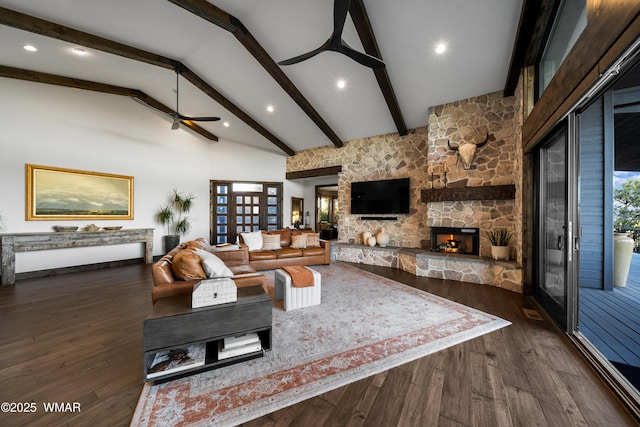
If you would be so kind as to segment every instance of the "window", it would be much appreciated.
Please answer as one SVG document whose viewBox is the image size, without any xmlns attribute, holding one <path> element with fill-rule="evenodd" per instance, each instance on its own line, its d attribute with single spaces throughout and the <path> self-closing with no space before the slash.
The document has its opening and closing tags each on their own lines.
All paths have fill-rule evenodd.
<svg viewBox="0 0 640 427">
<path fill-rule="evenodd" d="M 274 230 L 282 227 L 282 183 L 261 183 L 245 182 L 211 181 L 211 241 L 215 244 L 234 243 L 238 233 L 262 230 Z"/>
<path fill-rule="evenodd" d="M 538 96 L 542 94 L 556 73 L 561 64 L 586 26 L 587 22 L 587 15 L 586 0 L 562 0 L 560 3 L 547 38 L 546 44 L 540 60 L 538 64 L 538 71 L 537 75 L 538 83 Z"/>
</svg>

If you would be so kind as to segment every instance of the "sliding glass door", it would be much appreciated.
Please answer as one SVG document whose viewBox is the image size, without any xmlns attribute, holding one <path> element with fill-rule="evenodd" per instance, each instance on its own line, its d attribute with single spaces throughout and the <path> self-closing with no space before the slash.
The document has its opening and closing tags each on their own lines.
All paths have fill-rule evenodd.
<svg viewBox="0 0 640 427">
<path fill-rule="evenodd" d="M 537 151 L 537 204 L 536 209 L 538 242 L 535 250 L 537 263 L 535 297 L 543 307 L 563 329 L 568 330 L 575 326 L 576 291 L 573 285 L 575 258 L 575 231 L 576 223 L 573 217 L 575 210 L 575 190 L 571 184 L 573 173 L 573 160 L 569 134 L 571 127 L 567 120 L 549 136 Z"/>
</svg>

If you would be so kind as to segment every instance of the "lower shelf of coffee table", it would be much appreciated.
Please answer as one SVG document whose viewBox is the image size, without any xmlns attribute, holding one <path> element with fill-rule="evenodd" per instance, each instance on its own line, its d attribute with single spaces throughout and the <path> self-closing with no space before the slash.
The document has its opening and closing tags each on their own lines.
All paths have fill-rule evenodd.
<svg viewBox="0 0 640 427">
<path fill-rule="evenodd" d="M 146 380 L 157 384 L 168 381 L 227 366 L 259 358 L 264 356 L 266 352 L 271 350 L 271 329 L 257 332 L 261 343 L 261 350 L 227 358 L 222 359 L 218 359 L 218 351 L 220 339 L 210 341 L 206 343 L 206 349 L 205 364 L 191 368 L 178 371 L 170 371 L 165 374 L 155 376 L 152 378 L 145 378 Z M 145 373 L 147 372 L 157 352 L 163 351 L 181 347 L 181 344 L 171 348 L 161 349 L 145 352 Z"/>
</svg>

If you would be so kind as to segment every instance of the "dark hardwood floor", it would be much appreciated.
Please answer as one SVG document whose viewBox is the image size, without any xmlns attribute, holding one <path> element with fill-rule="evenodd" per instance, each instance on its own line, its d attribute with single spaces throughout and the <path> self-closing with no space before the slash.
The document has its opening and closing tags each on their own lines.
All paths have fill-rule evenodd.
<svg viewBox="0 0 640 427">
<path fill-rule="evenodd" d="M 637 425 L 564 337 L 548 320 L 531 320 L 523 314 L 522 308 L 530 308 L 523 296 L 492 287 L 416 277 L 398 270 L 367 266 L 360 267 L 499 316 L 513 322 L 511 326 L 278 411 L 250 422 L 246 426 L 309 426 L 511 426 L 560 426 L 577 425 L 600 426 L 626 426 Z M 0 402 L 15 402 L 14 410 L 22 404 L 36 403 L 37 413 L 0 413 L 0 426 L 125 426 L 129 424 L 142 386 L 142 322 L 150 308 L 151 273 L 148 264 L 121 267 L 21 280 L 15 286 L 0 286 Z M 79 403 L 81 412 L 45 413 L 44 402 Z"/>
</svg>

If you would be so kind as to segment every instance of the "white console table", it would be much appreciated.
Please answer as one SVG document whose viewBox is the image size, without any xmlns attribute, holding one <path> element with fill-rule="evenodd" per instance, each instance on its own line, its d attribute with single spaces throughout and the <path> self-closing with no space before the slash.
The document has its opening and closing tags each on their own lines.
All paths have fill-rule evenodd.
<svg viewBox="0 0 640 427">
<path fill-rule="evenodd" d="M 103 230 L 91 232 L 86 231 L 66 232 L 40 232 L 30 233 L 0 234 L 0 258 L 1 262 L 0 279 L 0 285 L 6 285 L 15 284 L 15 253 L 20 252 L 35 251 L 66 248 L 72 248 L 92 246 L 99 246 L 134 243 L 144 243 L 144 262 L 148 264 L 153 261 L 153 227 L 143 229 Z"/>
</svg>

